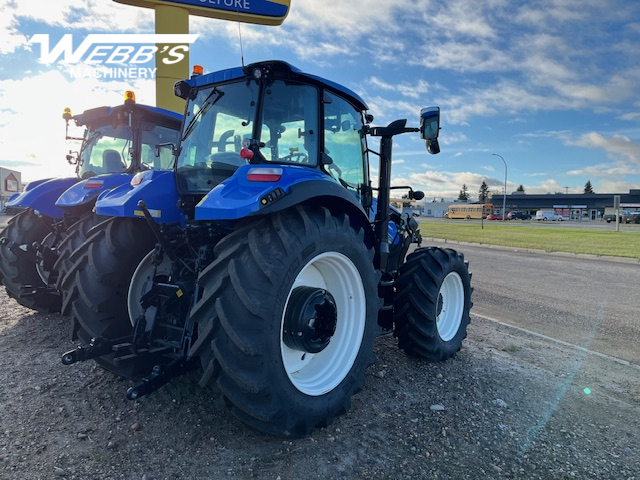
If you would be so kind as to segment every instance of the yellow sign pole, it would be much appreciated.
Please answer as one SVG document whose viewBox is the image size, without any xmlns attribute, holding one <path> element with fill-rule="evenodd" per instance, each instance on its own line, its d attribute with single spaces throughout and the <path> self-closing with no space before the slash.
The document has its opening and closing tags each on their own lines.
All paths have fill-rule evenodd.
<svg viewBox="0 0 640 480">
<path fill-rule="evenodd" d="M 281 25 L 288 14 L 291 0 L 219 0 L 113 0 L 119 3 L 146 8 L 153 8 L 155 12 L 155 34 L 189 34 L 189 14 L 194 15 L 255 24 L 268 25 Z M 190 76 L 189 51 L 189 45 L 184 46 L 174 45 L 157 45 L 158 49 L 156 53 L 156 106 L 180 113 L 184 113 L 184 101 L 174 95 L 173 90 L 175 83 Z M 174 61 L 176 51 L 183 55 L 183 59 L 176 63 L 165 63 L 165 60 Z"/>
<path fill-rule="evenodd" d="M 156 72 L 156 106 L 183 114 L 185 101 L 174 95 L 174 84 L 178 81 L 189 77 L 189 45 L 182 46 L 174 45 L 157 45 L 158 50 L 155 56 Z M 159 5 L 155 4 L 155 34 L 189 34 L 189 9 L 168 5 Z M 166 55 L 170 51 L 184 55 L 181 61 L 174 63 L 166 63 L 162 60 L 175 61 L 176 55 Z"/>
</svg>

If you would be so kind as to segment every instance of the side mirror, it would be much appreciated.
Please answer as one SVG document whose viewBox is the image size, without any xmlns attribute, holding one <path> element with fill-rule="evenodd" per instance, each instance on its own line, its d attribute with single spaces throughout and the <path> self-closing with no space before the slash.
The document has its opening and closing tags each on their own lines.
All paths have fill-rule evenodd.
<svg viewBox="0 0 640 480">
<path fill-rule="evenodd" d="M 416 191 L 411 190 L 409 193 L 409 198 L 412 199 L 413 199 L 418 201 L 423 199 L 425 195 L 424 196 L 424 192 L 415 190 Z"/>
<path fill-rule="evenodd" d="M 69 164 L 74 165 L 78 164 L 79 159 L 79 155 L 78 152 L 74 152 L 70 150 L 69 152 L 70 153 L 66 155 L 66 158 Z"/>
<path fill-rule="evenodd" d="M 160 157 L 160 149 L 163 148 L 171 148 L 172 155 L 176 156 L 176 149 L 175 144 L 174 144 L 170 142 L 166 142 L 168 143 L 163 143 L 155 145 L 154 152 L 154 154 L 156 158 Z"/>
<path fill-rule="evenodd" d="M 421 110 L 420 115 L 420 133 L 421 137 L 425 142 L 428 152 L 432 154 L 436 154 L 440 152 L 440 146 L 439 148 L 438 138 L 440 126 L 440 107 L 428 107 Z"/>
</svg>

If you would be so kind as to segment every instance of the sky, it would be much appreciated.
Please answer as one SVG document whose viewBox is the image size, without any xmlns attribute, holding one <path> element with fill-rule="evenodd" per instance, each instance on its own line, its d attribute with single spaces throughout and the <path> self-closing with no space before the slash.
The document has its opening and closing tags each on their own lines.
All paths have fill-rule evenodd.
<svg viewBox="0 0 640 480">
<path fill-rule="evenodd" d="M 465 185 L 474 200 L 483 181 L 495 193 L 503 193 L 506 166 L 508 194 L 522 185 L 528 194 L 582 193 L 588 180 L 596 193 L 625 193 L 640 186 L 640 2 L 633 0 L 349 0 L 292 0 L 289 14 L 281 26 L 259 26 L 191 16 L 189 32 L 200 36 L 190 47 L 190 60 L 208 72 L 241 65 L 241 52 L 246 63 L 274 59 L 284 60 L 303 70 L 352 88 L 366 101 L 378 126 L 404 117 L 417 127 L 420 108 L 437 105 L 441 108 L 441 154 L 429 155 L 417 135 L 407 134 L 394 138 L 393 184 L 407 184 L 425 192 L 426 198 L 453 200 Z M 64 34 L 72 33 L 75 49 L 89 33 L 154 33 L 154 11 L 104 0 L 0 0 L 0 166 L 21 171 L 24 180 L 74 175 L 74 167 L 66 164 L 65 153 L 76 146 L 65 141 L 62 111 L 68 106 L 76 113 L 95 106 L 121 104 L 125 90 L 134 89 L 139 103 L 155 104 L 155 82 L 151 79 L 123 79 L 71 78 L 70 66 L 62 61 L 43 63 L 39 44 L 29 42 L 34 34 L 48 34 L 53 47 Z M 372 174 L 376 173 L 376 160 L 372 156 Z"/>
</svg>

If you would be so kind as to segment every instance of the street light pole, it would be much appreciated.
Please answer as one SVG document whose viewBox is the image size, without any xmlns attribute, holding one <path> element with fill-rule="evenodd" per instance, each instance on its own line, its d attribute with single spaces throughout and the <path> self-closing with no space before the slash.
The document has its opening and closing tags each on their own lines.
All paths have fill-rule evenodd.
<svg viewBox="0 0 640 480">
<path fill-rule="evenodd" d="M 505 173 L 504 188 L 503 203 L 502 220 L 505 221 L 506 219 L 506 201 L 507 179 L 507 164 L 505 160 L 501 155 L 493 153 L 492 155 L 497 156 L 502 159 L 503 162 L 505 167 Z"/>
</svg>

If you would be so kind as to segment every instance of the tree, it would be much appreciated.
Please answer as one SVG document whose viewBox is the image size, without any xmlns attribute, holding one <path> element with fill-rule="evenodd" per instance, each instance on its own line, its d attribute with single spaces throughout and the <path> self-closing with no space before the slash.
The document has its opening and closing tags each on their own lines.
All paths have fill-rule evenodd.
<svg viewBox="0 0 640 480">
<path fill-rule="evenodd" d="M 488 196 L 489 190 L 488 186 L 485 181 L 483 181 L 480 187 L 479 191 L 478 196 L 480 203 L 486 203 Z"/>
<path fill-rule="evenodd" d="M 524 194 L 525 192 L 524 186 L 522 184 L 520 185 L 519 186 L 516 191 L 521 193 Z"/>
<path fill-rule="evenodd" d="M 468 193 L 468 189 L 466 186 L 466 184 L 463 184 L 463 186 L 459 194 L 458 200 L 464 201 L 468 201 L 470 197 L 470 194 Z"/>
<path fill-rule="evenodd" d="M 591 194 L 595 193 L 592 187 L 590 180 L 588 180 L 585 185 L 584 188 L 584 194 Z"/>
</svg>

